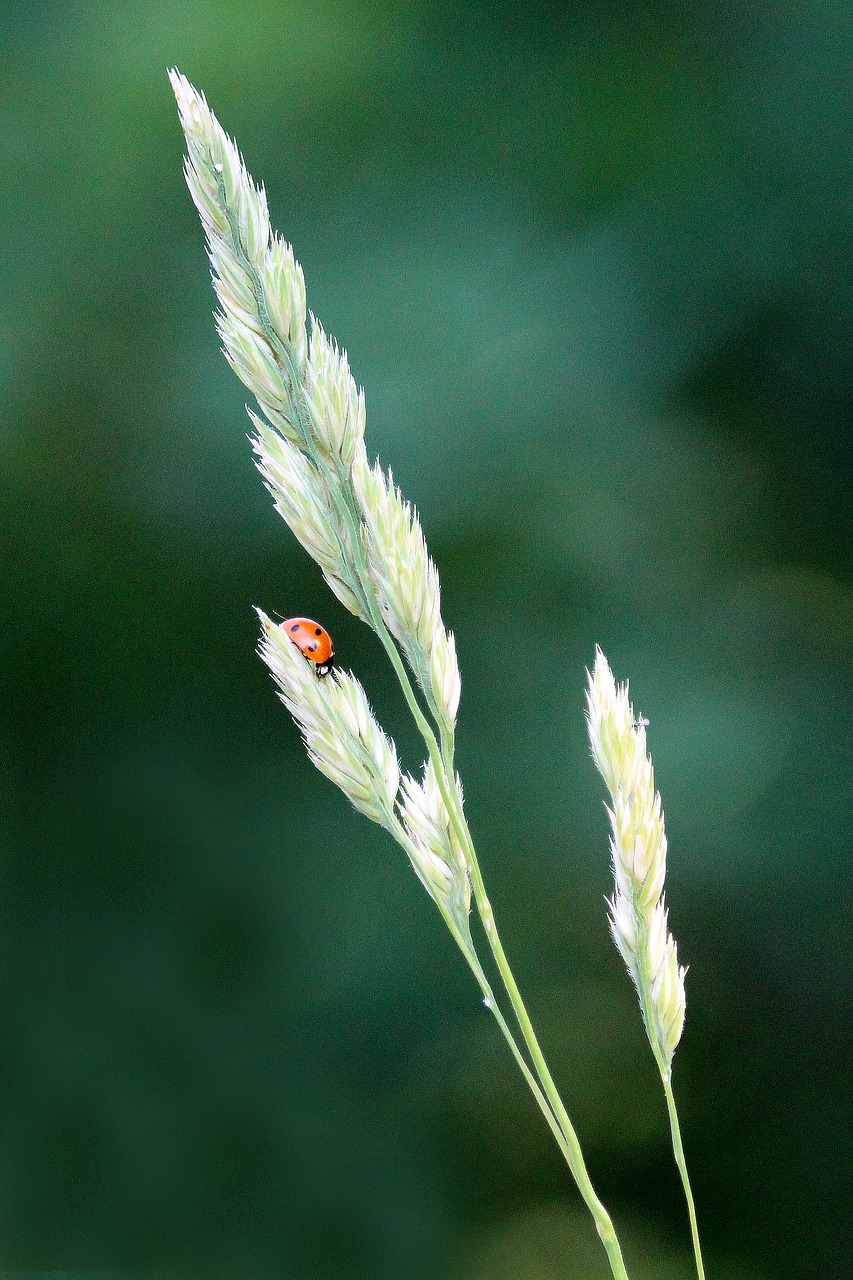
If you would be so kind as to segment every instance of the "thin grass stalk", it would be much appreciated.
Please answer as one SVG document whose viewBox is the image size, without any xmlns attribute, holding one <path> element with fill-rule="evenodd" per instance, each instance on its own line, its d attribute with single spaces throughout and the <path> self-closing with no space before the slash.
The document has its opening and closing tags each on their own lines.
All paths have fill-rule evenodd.
<svg viewBox="0 0 853 1280">
<path fill-rule="evenodd" d="M 472 942 L 461 933 L 451 915 L 439 903 L 439 909 L 447 926 L 468 964 L 482 992 L 485 1007 L 492 1013 L 522 1074 L 539 1106 L 566 1161 L 571 1165 L 572 1152 L 562 1128 L 547 1098 L 530 1068 L 501 1010 Z M 401 824 L 397 836 L 398 841 L 404 846 L 409 843 L 407 834 Z"/>
<path fill-rule="evenodd" d="M 698 1230 L 696 1210 L 688 1173 L 675 1100 L 670 1079 L 662 1078 L 671 1130 L 671 1135 L 674 1155 L 681 1179 L 688 1210 L 695 1264 L 699 1280 L 705 1280 L 705 1272 Z"/>
<path fill-rule="evenodd" d="M 383 623 L 384 636 L 379 633 L 436 770 L 442 795 L 458 835 L 465 847 L 476 905 L 486 937 L 541 1085 L 541 1091 L 536 1085 L 529 1068 L 521 1056 L 492 995 L 488 1003 L 556 1137 L 555 1125 L 563 1137 L 559 1145 L 577 1187 L 594 1220 L 616 1280 L 628 1280 L 621 1248 L 610 1215 L 596 1193 L 587 1169 L 578 1137 L 549 1069 L 501 941 L 467 821 L 460 811 L 447 777 L 452 765 L 452 753 L 447 761 L 428 722 L 418 706 L 412 686 L 394 642 Z M 542 1090 L 550 1105 L 546 1112 L 541 1095 Z"/>
</svg>

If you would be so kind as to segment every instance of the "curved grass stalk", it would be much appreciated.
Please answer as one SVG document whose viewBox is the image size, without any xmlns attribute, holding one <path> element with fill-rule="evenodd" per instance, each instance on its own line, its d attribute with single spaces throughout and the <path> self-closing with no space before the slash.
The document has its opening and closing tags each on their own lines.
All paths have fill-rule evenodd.
<svg viewBox="0 0 853 1280">
<path fill-rule="evenodd" d="M 670 1078 L 662 1076 L 662 1081 L 667 1104 L 674 1155 L 681 1179 L 688 1210 L 695 1264 L 699 1280 L 705 1280 L 705 1273 L 698 1231 L 698 1227 L 694 1200 L 688 1174 L 675 1101 Z"/>
</svg>

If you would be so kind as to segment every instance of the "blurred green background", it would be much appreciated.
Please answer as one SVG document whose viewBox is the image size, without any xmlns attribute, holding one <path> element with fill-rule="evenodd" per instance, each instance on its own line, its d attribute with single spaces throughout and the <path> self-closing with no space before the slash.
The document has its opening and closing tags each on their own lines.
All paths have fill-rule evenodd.
<svg viewBox="0 0 853 1280">
<path fill-rule="evenodd" d="M 345 346 L 368 399 L 368 436 L 421 512 L 464 671 L 459 753 L 468 812 L 509 952 L 604 1198 L 618 1221 L 634 1280 L 689 1277 L 689 1242 L 661 1096 L 628 981 L 608 936 L 603 898 L 610 884 L 602 788 L 588 758 L 582 714 L 583 674 L 598 641 L 646 716 L 671 838 L 668 903 L 688 975 L 688 1019 L 674 1074 L 709 1267 L 715 1280 L 840 1276 L 851 1253 L 848 1206 L 851 761 L 851 340 L 853 336 L 853 25 L 849 4 L 746 0 L 555 5 L 163 0 L 4 4 L 0 32 L 2 504 L 0 711 L 0 1013 L 0 1262 L 8 1268 L 111 1268 L 274 1275 L 285 1280 L 605 1280 L 607 1263 L 549 1136 L 438 917 L 396 848 L 313 770 L 257 656 L 255 606 L 322 619 L 414 771 L 422 757 L 376 641 L 337 604 L 277 516 L 250 461 L 243 390 L 219 354 L 201 231 L 181 176 L 182 140 L 164 69 L 175 63 L 200 87 L 240 145 L 305 269 L 311 307 Z"/>
</svg>

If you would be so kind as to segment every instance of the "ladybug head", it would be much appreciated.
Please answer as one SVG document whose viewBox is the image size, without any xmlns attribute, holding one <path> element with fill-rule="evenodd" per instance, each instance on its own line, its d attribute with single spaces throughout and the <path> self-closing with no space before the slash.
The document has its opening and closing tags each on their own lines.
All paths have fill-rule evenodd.
<svg viewBox="0 0 853 1280">
<path fill-rule="evenodd" d="M 316 664 L 316 674 L 318 679 L 321 679 L 329 675 L 333 668 L 334 664 L 334 654 L 332 654 L 324 661 Z"/>
</svg>

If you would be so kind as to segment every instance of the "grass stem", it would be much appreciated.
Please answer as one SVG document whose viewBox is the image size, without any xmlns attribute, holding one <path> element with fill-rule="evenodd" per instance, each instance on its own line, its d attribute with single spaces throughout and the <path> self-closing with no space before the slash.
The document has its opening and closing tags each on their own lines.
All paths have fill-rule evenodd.
<svg viewBox="0 0 853 1280">
<path fill-rule="evenodd" d="M 687 1204 L 698 1280 L 705 1280 L 705 1273 L 699 1238 L 695 1207 L 683 1147 L 675 1100 L 669 1075 L 662 1075 L 662 1081 L 667 1103 L 672 1139 L 673 1151 L 681 1179 Z"/>
</svg>

